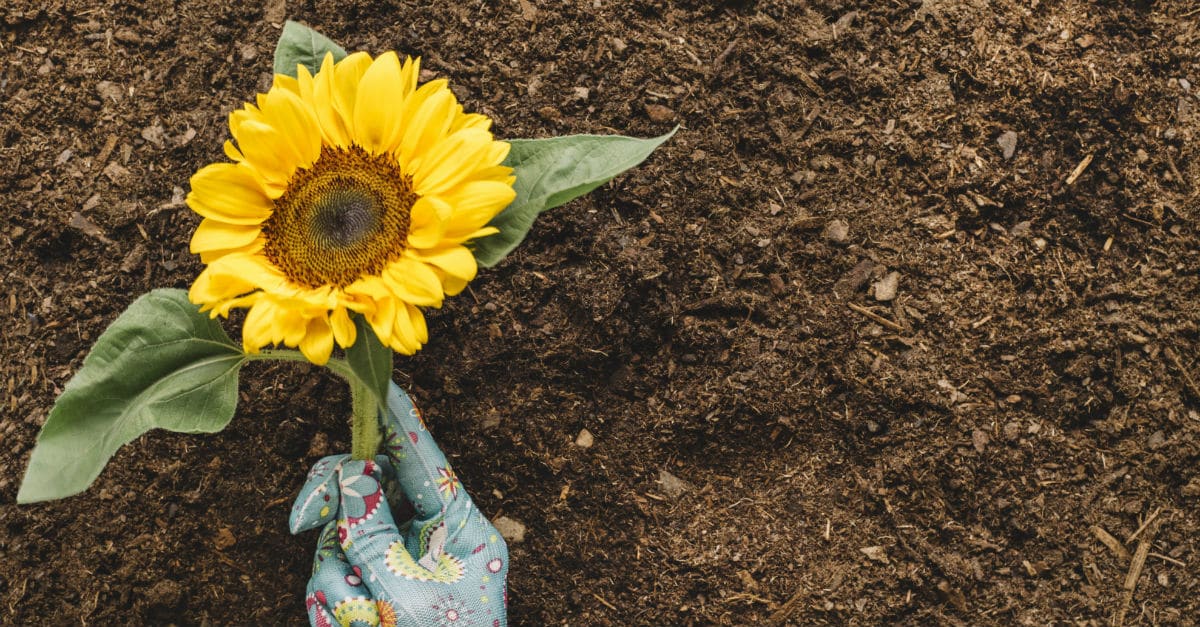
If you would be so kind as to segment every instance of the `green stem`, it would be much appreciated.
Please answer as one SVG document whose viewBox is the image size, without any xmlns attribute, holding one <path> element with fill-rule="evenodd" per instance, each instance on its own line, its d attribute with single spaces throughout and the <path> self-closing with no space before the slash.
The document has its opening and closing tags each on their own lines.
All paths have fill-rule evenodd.
<svg viewBox="0 0 1200 627">
<path fill-rule="evenodd" d="M 352 378 L 350 383 L 352 402 L 352 418 L 351 422 L 352 444 L 352 457 L 356 460 L 373 460 L 381 441 L 378 417 L 378 404 L 374 394 L 369 387 L 356 378 Z"/>
<path fill-rule="evenodd" d="M 346 361 L 338 358 L 331 358 L 325 366 L 348 382 L 350 387 L 352 404 L 351 431 L 352 439 L 352 457 L 357 460 L 372 460 L 377 451 L 382 438 L 377 417 L 379 406 L 374 394 L 368 385 L 361 380 Z M 285 349 L 273 349 L 245 355 L 247 361 L 277 360 L 282 361 L 309 362 L 301 352 Z"/>
</svg>

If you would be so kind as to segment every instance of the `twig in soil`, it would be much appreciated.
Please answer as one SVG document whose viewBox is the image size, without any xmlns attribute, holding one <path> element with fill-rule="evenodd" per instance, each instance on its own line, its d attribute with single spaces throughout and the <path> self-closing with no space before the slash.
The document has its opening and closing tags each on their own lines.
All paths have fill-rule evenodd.
<svg viewBox="0 0 1200 627">
<path fill-rule="evenodd" d="M 724 603 L 730 603 L 740 601 L 747 601 L 753 603 L 760 603 L 766 605 L 771 609 L 774 609 L 778 607 L 777 603 L 769 599 L 750 593 L 736 593 L 724 598 Z"/>
<path fill-rule="evenodd" d="M 794 139 L 796 141 L 801 140 L 810 130 L 820 114 L 820 106 L 814 106 L 806 116 L 805 121 L 805 125 Z"/>
<path fill-rule="evenodd" d="M 1141 219 L 1127 212 L 1120 215 L 1129 220 L 1143 225 L 1152 228 L 1157 228 L 1158 225 L 1152 223 Z"/>
<path fill-rule="evenodd" d="M 1127 538 L 1126 544 L 1133 542 L 1142 532 L 1146 530 L 1151 523 L 1161 514 L 1161 508 L 1156 508 L 1155 511 L 1150 514 L 1136 531 Z"/>
<path fill-rule="evenodd" d="M 1065 181 L 1066 185 L 1070 186 L 1074 184 L 1079 177 L 1086 169 L 1090 164 L 1094 158 L 1094 153 L 1091 153 L 1086 156 L 1083 159 L 1074 169 Z"/>
<path fill-rule="evenodd" d="M 1085 497 L 1083 504 L 1084 507 L 1089 507 L 1101 491 L 1107 491 L 1110 486 L 1125 475 L 1128 470 L 1128 466 L 1122 465 L 1105 476 L 1100 483 L 1092 488 Z"/>
<path fill-rule="evenodd" d="M 1184 562 L 1162 554 L 1153 552 L 1151 552 L 1147 555 L 1150 557 L 1154 557 L 1181 567 L 1186 568 L 1187 564 Z"/>
<path fill-rule="evenodd" d="M 775 612 L 768 618 L 767 624 L 772 627 L 784 624 L 806 596 L 805 589 L 802 587 Z"/>
<path fill-rule="evenodd" d="M 592 595 L 595 599 L 608 608 L 614 611 L 619 611 L 618 608 L 604 598 L 593 592 Z"/>
<path fill-rule="evenodd" d="M 1123 627 L 1126 615 L 1132 602 L 1132 598 L 1155 536 L 1157 532 L 1157 525 L 1150 527 L 1145 536 L 1140 541 L 1134 554 L 1126 577 L 1123 586 L 1124 590 L 1121 603 L 1114 614 L 1112 622 L 1114 627 Z M 1158 513 L 1158 509 L 1142 526 L 1150 525 Z"/>
<path fill-rule="evenodd" d="M 888 328 L 898 332 L 905 331 L 904 327 L 859 305 L 851 303 L 847 306 L 853 310 L 878 323 Z"/>
<path fill-rule="evenodd" d="M 1189 187 L 1186 179 L 1180 174 L 1170 150 L 1165 150 L 1164 152 L 1170 169 L 1177 183 L 1186 191 L 1188 191 Z"/>
<path fill-rule="evenodd" d="M 1098 540 L 1103 544 L 1122 562 L 1129 560 L 1130 555 L 1127 549 L 1114 537 L 1101 527 L 1094 525 L 1090 528 Z"/>
<path fill-rule="evenodd" d="M 1182 363 L 1180 359 L 1171 347 L 1165 347 L 1163 351 L 1171 361 L 1175 367 L 1181 374 L 1188 390 L 1196 401 L 1200 401 L 1200 388 Z"/>
<path fill-rule="evenodd" d="M 731 54 L 736 48 L 738 44 L 738 40 L 734 38 L 727 46 L 712 62 L 709 69 L 710 74 L 710 78 L 717 76 L 721 68 Z"/>
</svg>

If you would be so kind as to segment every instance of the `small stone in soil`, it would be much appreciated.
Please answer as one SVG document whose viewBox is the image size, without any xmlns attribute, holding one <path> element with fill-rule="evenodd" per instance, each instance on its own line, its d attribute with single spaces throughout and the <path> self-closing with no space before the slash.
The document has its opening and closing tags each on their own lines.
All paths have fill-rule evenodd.
<svg viewBox="0 0 1200 627">
<path fill-rule="evenodd" d="M 873 284 L 875 299 L 880 302 L 887 302 L 896 298 L 899 280 L 900 276 L 898 272 L 893 271 Z"/>
<path fill-rule="evenodd" d="M 184 593 L 183 587 L 179 583 L 165 579 L 160 579 L 145 592 L 145 601 L 147 605 L 161 607 L 173 607 L 178 605 Z"/>
<path fill-rule="evenodd" d="M 1005 132 L 998 137 L 997 142 L 1001 148 L 1003 157 L 1007 160 L 1013 158 L 1017 146 L 1018 134 L 1011 130 Z"/>
<path fill-rule="evenodd" d="M 838 219 L 834 219 L 827 224 L 823 232 L 823 237 L 827 240 L 834 243 L 840 243 L 844 242 L 848 239 L 849 229 L 848 223 L 844 220 Z"/>
<path fill-rule="evenodd" d="M 844 296 L 855 292 L 867 283 L 877 266 L 875 262 L 869 259 L 863 259 L 850 270 L 846 273 L 835 283 L 834 292 Z"/>
<path fill-rule="evenodd" d="M 584 428 L 579 433 L 575 441 L 576 446 L 585 449 L 590 448 L 594 443 L 594 437 L 588 429 Z"/>
<path fill-rule="evenodd" d="M 88 235 L 98 240 L 107 244 L 113 244 L 112 240 L 108 238 L 101 228 L 96 225 L 89 219 L 79 212 L 73 212 L 68 225 L 83 232 Z"/>
<path fill-rule="evenodd" d="M 972 439 L 974 448 L 980 453 L 984 452 L 989 441 L 989 437 L 986 431 L 979 429 L 975 429 L 972 433 Z"/>
<path fill-rule="evenodd" d="M 690 484 L 665 470 L 660 470 L 659 482 L 664 493 L 671 498 L 678 498 L 691 488 Z"/>
<path fill-rule="evenodd" d="M 217 536 L 214 541 L 214 544 L 218 550 L 223 550 L 232 546 L 236 543 L 236 539 L 232 532 L 229 528 L 223 528 L 218 531 Z"/>
<path fill-rule="evenodd" d="M 657 104 L 647 104 L 645 108 L 647 115 L 652 121 L 661 123 L 670 121 L 675 117 L 675 112 L 668 107 Z"/>
<path fill-rule="evenodd" d="M 884 564 L 890 564 L 886 553 L 884 547 L 880 546 L 861 547 L 860 550 L 868 559 Z"/>
<path fill-rule="evenodd" d="M 110 81 L 100 81 L 96 86 L 96 92 L 105 102 L 119 102 L 122 98 L 124 94 L 124 90 L 118 85 Z"/>
<path fill-rule="evenodd" d="M 505 539 L 509 543 L 517 544 L 523 542 L 525 537 L 526 529 L 525 525 L 517 521 L 506 516 L 502 516 L 492 521 L 494 526 Z"/>
<path fill-rule="evenodd" d="M 330 448 L 328 436 L 323 432 L 317 432 L 312 439 L 307 454 L 310 457 L 323 457 L 330 454 Z"/>
<path fill-rule="evenodd" d="M 781 276 L 773 273 L 769 275 L 768 279 L 770 284 L 771 290 L 776 296 L 781 296 L 787 294 L 787 287 Z"/>
</svg>

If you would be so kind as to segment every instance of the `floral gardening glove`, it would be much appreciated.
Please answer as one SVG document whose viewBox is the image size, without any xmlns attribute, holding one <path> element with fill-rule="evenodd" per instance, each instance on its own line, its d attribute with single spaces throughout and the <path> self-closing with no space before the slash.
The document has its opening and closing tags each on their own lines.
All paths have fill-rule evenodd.
<svg viewBox="0 0 1200 627">
<path fill-rule="evenodd" d="M 294 505 L 289 523 L 293 534 L 323 526 L 306 597 L 309 620 L 314 627 L 349 626 L 410 626 L 501 627 L 506 625 L 506 584 L 508 552 L 504 539 L 476 507 L 427 430 L 410 398 L 393 382 L 384 419 L 386 455 L 371 461 L 352 460 L 349 455 L 327 456 L 314 466 Z M 394 481 L 415 512 L 412 520 L 396 525 L 383 486 Z"/>
</svg>

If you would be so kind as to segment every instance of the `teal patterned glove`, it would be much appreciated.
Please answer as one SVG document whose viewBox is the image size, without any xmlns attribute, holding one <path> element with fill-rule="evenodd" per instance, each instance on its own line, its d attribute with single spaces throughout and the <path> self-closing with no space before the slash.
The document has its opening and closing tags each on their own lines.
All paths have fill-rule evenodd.
<svg viewBox="0 0 1200 627">
<path fill-rule="evenodd" d="M 313 467 L 291 513 L 290 526 L 293 534 L 323 526 L 306 597 L 309 620 L 314 627 L 350 626 L 373 627 L 450 625 L 456 627 L 505 627 L 508 554 L 505 541 L 472 501 L 428 431 L 410 399 L 394 382 L 389 389 L 388 410 L 384 418 L 386 455 L 371 461 L 352 460 L 348 455 L 325 457 Z M 397 527 L 384 488 L 394 482 L 416 514 Z"/>
</svg>

